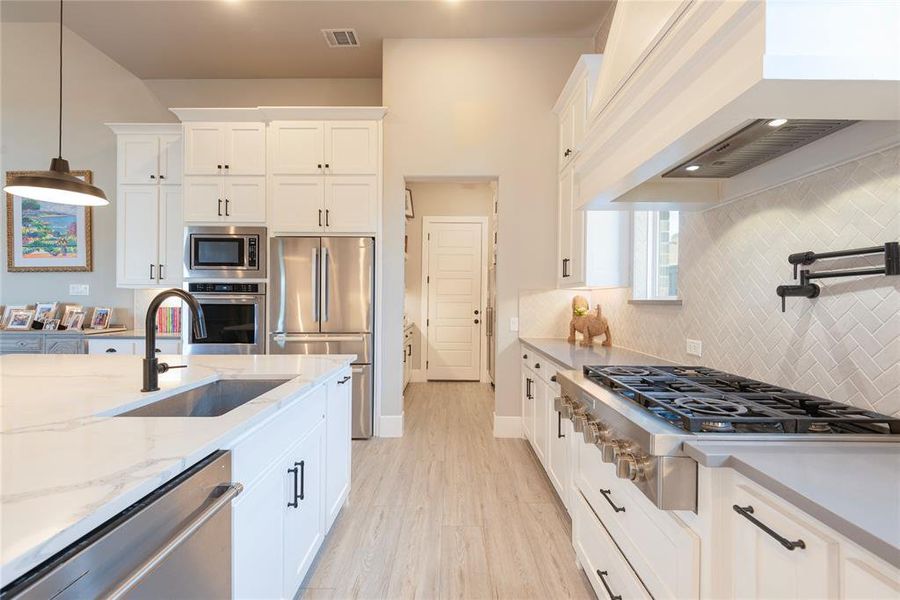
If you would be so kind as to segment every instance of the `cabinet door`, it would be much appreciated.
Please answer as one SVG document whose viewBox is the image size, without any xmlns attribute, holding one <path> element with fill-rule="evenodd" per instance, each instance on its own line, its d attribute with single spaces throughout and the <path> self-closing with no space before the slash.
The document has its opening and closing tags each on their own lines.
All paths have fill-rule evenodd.
<svg viewBox="0 0 900 600">
<path fill-rule="evenodd" d="M 303 176 L 279 175 L 271 178 L 270 207 L 269 221 L 271 233 L 294 233 L 321 232 L 324 228 L 324 210 L 325 178 L 321 176 Z"/>
<path fill-rule="evenodd" d="M 731 597 L 764 599 L 775 598 L 817 599 L 838 597 L 838 543 L 801 512 L 761 490 L 754 483 L 738 481 L 723 510 L 730 527 L 730 551 L 729 556 L 732 587 Z M 733 506 L 753 509 L 750 516 L 789 541 L 802 540 L 805 547 L 788 550 L 758 525 L 734 510 Z"/>
<path fill-rule="evenodd" d="M 206 175 L 221 174 L 225 161 L 225 142 L 227 126 L 223 124 L 209 123 L 186 123 L 184 127 L 184 154 L 185 158 L 184 169 L 184 175 Z"/>
<path fill-rule="evenodd" d="M 559 116 L 559 143 L 558 148 L 560 169 L 566 166 L 574 155 L 574 105 L 569 101 Z"/>
<path fill-rule="evenodd" d="M 182 136 L 178 135 L 164 135 L 159 137 L 159 174 L 158 179 L 161 184 L 180 185 L 182 182 L 183 162 L 182 141 Z"/>
<path fill-rule="evenodd" d="M 159 157 L 159 137 L 154 135 L 136 135 L 118 135 L 118 184 L 150 184 L 156 182 L 159 171 L 158 161 Z"/>
<path fill-rule="evenodd" d="M 232 526 L 233 554 L 232 572 L 234 599 L 274 599 L 283 597 L 284 533 L 284 474 L 282 463 L 278 462 L 236 498 L 233 504 Z"/>
<path fill-rule="evenodd" d="M 325 483 L 325 532 L 329 531 L 347 498 L 350 489 L 351 467 L 351 454 L 352 396 L 353 382 L 349 368 L 328 383 L 327 392 L 326 419 L 326 467 L 324 471 Z"/>
<path fill-rule="evenodd" d="M 325 122 L 325 141 L 326 173 L 337 175 L 361 175 L 376 174 L 378 169 L 379 155 L 379 139 L 377 122 L 370 121 Z"/>
<path fill-rule="evenodd" d="M 558 249 L 557 268 L 559 287 L 567 287 L 572 278 L 572 246 L 573 214 L 572 210 L 573 202 L 573 181 L 574 175 L 571 169 L 566 169 L 560 175 L 558 197 L 558 228 L 557 232 L 558 238 Z"/>
<path fill-rule="evenodd" d="M 182 281 L 183 271 L 182 267 L 184 251 L 184 228 L 182 198 L 181 187 L 164 185 L 159 187 L 158 268 L 157 274 L 160 284 L 171 286 L 179 285 Z"/>
<path fill-rule="evenodd" d="M 224 218 L 224 184 L 222 176 L 207 176 L 185 177 L 183 186 L 184 200 L 184 209 L 183 213 L 185 222 L 218 222 Z"/>
<path fill-rule="evenodd" d="M 322 505 L 323 493 L 322 461 L 324 456 L 325 424 L 323 420 L 298 444 L 287 453 L 284 464 L 284 518 L 283 597 L 288 598 L 294 597 L 324 539 L 324 529 Z"/>
<path fill-rule="evenodd" d="M 547 388 L 550 393 L 549 406 L 550 427 L 548 444 L 547 469 L 548 476 L 555 488 L 564 505 L 569 509 L 569 495 L 571 471 L 569 453 L 569 447 L 571 435 L 571 422 L 555 410 L 555 398 L 560 395 L 559 384 L 552 384 Z"/>
<path fill-rule="evenodd" d="M 536 377 L 533 385 L 534 407 L 534 434 L 533 436 L 535 451 L 538 457 L 545 466 L 547 465 L 547 448 L 549 429 L 549 416 L 548 397 L 549 393 L 548 386 L 538 377 Z"/>
<path fill-rule="evenodd" d="M 377 227 L 377 200 L 378 196 L 377 181 L 376 176 L 328 176 L 325 180 L 326 231 L 336 233 L 361 233 L 374 232 Z"/>
<path fill-rule="evenodd" d="M 150 285 L 156 283 L 158 276 L 157 266 L 158 248 L 157 236 L 159 221 L 158 193 L 159 189 L 157 185 L 120 185 L 118 189 L 117 208 L 118 262 L 118 285 Z"/>
<path fill-rule="evenodd" d="M 88 354 L 109 354 L 134 355 L 138 353 L 138 346 L 143 349 L 143 344 L 134 340 L 109 339 L 99 338 L 87 339 L 87 350 Z"/>
<path fill-rule="evenodd" d="M 841 598 L 847 599 L 872 600 L 886 600 L 900 598 L 900 570 L 851 544 L 844 542 L 841 548 Z"/>
<path fill-rule="evenodd" d="M 524 437 L 533 443 L 534 435 L 534 395 L 533 390 L 536 379 L 529 369 L 522 368 L 522 384 L 521 388 L 523 401 L 522 408 L 522 424 Z"/>
<path fill-rule="evenodd" d="M 228 126 L 224 164 L 224 173 L 232 175 L 266 175 L 266 140 L 265 125 L 261 123 L 236 123 Z"/>
<path fill-rule="evenodd" d="M 320 121 L 300 121 L 296 122 L 274 122 L 269 125 L 269 135 L 268 150 L 269 154 L 268 171 L 270 175 L 310 175 L 323 174 L 325 161 L 324 154 L 324 123 Z"/>
<path fill-rule="evenodd" d="M 231 222 L 265 222 L 266 218 L 265 205 L 265 178 L 260 176 L 247 177 L 225 176 L 224 212 L 225 220 Z"/>
<path fill-rule="evenodd" d="M 570 102 L 571 108 L 571 142 L 573 151 L 580 146 L 584 138 L 587 115 L 587 81 L 586 78 L 580 81 L 574 92 Z M 569 157 L 571 159 L 574 155 L 574 151 Z"/>
</svg>

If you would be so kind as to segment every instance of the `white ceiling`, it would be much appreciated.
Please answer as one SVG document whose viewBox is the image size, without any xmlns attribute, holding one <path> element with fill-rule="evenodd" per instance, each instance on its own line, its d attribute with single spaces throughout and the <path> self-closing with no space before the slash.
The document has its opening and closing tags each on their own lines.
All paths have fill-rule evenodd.
<svg viewBox="0 0 900 600">
<path fill-rule="evenodd" d="M 453 0 L 366 0 L 296 1 L 292 0 L 66 0 L 65 25 L 142 79 L 167 78 L 210 78 L 381 77 L 382 39 L 398 38 L 591 37 L 611 15 L 613 0 Z M 3 0 L 0 6 L 2 21 L 57 21 L 58 2 L 51 0 Z M 358 48 L 327 48 L 321 28 L 356 28 L 362 46 Z"/>
</svg>

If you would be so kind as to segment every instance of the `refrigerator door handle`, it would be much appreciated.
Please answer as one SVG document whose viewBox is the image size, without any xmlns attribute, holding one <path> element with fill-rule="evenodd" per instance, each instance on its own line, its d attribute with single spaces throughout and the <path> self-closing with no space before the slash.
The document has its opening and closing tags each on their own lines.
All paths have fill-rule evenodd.
<svg viewBox="0 0 900 600">
<path fill-rule="evenodd" d="M 280 342 L 284 341 L 291 342 L 335 342 L 364 341 L 365 337 L 362 335 L 343 335 L 337 334 L 319 335 L 297 334 L 293 335 L 283 333 L 279 333 L 272 337 L 275 340 Z"/>
<path fill-rule="evenodd" d="M 329 260 L 329 252 L 327 247 L 322 247 L 322 259 L 321 263 L 322 277 L 322 284 L 324 291 L 323 307 L 322 312 L 323 314 L 322 319 L 323 323 L 329 320 L 330 289 L 329 282 L 330 277 Z"/>
<path fill-rule="evenodd" d="M 319 285 L 320 271 L 319 250 L 317 246 L 311 249 L 312 257 L 312 262 L 314 266 L 311 272 L 313 296 L 313 309 L 315 322 L 318 322 L 320 315 L 320 302 Z"/>
</svg>

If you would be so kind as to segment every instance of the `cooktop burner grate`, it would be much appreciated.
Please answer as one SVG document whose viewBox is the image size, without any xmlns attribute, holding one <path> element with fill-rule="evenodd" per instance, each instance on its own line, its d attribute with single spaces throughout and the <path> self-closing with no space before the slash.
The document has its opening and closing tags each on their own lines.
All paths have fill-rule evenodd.
<svg viewBox="0 0 900 600">
<path fill-rule="evenodd" d="M 631 366 L 597 367 L 585 366 L 583 370 L 588 378 L 609 388 L 643 406 L 656 415 L 687 431 L 694 432 L 765 433 L 815 433 L 900 434 L 900 420 L 873 412 L 705 367 L 677 366 L 659 366 L 653 367 Z"/>
</svg>

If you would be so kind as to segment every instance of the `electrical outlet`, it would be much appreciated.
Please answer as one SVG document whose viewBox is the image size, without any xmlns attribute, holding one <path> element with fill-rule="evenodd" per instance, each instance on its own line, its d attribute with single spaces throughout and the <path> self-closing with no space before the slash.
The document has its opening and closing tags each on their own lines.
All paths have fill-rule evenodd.
<svg viewBox="0 0 900 600">
<path fill-rule="evenodd" d="M 69 295 L 74 296 L 85 296 L 89 295 L 89 284 L 69 284 Z"/>
<path fill-rule="evenodd" d="M 510 318 L 509 327 L 511 332 L 518 332 L 519 328 L 519 319 L 516 317 L 512 317 L 514 318 Z"/>
<path fill-rule="evenodd" d="M 700 340 L 686 339 L 686 350 L 687 354 L 692 356 L 701 357 L 702 351 L 702 343 Z"/>
</svg>

